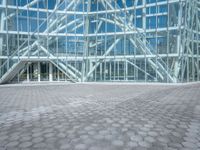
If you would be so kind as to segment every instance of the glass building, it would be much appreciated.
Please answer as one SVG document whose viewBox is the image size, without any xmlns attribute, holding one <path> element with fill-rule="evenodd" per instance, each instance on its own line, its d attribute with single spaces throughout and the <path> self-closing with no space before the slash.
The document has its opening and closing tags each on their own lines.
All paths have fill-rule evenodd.
<svg viewBox="0 0 200 150">
<path fill-rule="evenodd" d="M 58 81 L 81 82 L 112 82 L 116 81 L 131 82 L 161 82 L 170 83 L 200 81 L 200 0 L 0 0 L 0 83 L 31 81 Z"/>
</svg>

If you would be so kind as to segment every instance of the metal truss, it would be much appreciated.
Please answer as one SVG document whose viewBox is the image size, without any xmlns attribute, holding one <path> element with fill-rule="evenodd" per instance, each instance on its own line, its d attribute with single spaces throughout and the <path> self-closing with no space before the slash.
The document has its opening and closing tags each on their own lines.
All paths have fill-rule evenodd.
<svg viewBox="0 0 200 150">
<path fill-rule="evenodd" d="M 26 63 L 33 61 L 47 61 L 63 72 L 70 81 L 75 82 L 81 82 L 96 81 L 97 78 L 103 81 L 115 81 L 118 75 L 118 80 L 123 77 L 122 81 L 139 81 L 140 77 L 142 81 L 149 82 L 167 82 L 171 83 L 196 81 L 200 79 L 200 60 L 199 56 L 200 50 L 200 14 L 200 0 L 169 0 L 148 4 L 143 0 L 141 6 L 138 0 L 133 1 L 129 7 L 127 0 L 121 0 L 121 3 L 114 0 L 56 0 L 54 8 L 46 12 L 41 7 L 36 10 L 34 6 L 40 4 L 41 0 L 34 0 L 23 6 L 18 7 L 12 6 L 15 11 L 8 14 L 8 9 L 12 5 L 6 4 L 10 1 L 3 0 L 0 6 L 2 8 L 1 12 L 0 45 L 0 77 L 0 83 L 5 83 L 10 81 L 15 75 L 19 74 L 20 70 L 24 70 Z M 16 33 L 9 30 L 10 20 L 19 20 L 20 16 L 25 10 L 47 13 L 47 17 L 37 27 L 34 31 L 21 32 L 17 29 Z M 5 50 L 3 46 L 5 42 L 8 45 L 9 35 L 16 35 L 19 41 L 20 35 L 27 37 L 22 43 L 18 44 L 12 54 L 9 54 L 9 45 Z M 156 25 L 156 29 L 149 29 L 146 24 L 148 18 L 152 19 L 154 14 L 157 23 L 160 16 L 168 16 L 167 25 L 160 28 Z M 147 13 L 147 9 L 151 10 L 155 6 L 157 11 L 160 11 L 162 5 L 166 5 L 167 9 L 166 13 L 157 12 L 152 15 Z M 164 53 L 160 53 L 158 49 L 160 39 L 166 40 L 166 48 Z M 63 37 L 65 40 L 65 53 L 58 51 L 64 47 L 59 42 Z M 142 25 L 138 27 L 137 23 L 139 17 L 142 21 Z M 170 38 L 176 36 L 177 41 L 173 43 Z M 150 42 L 149 39 L 156 39 L 155 45 Z M 75 44 L 74 48 L 69 47 L 70 43 Z M 127 49 L 133 52 L 127 55 Z M 3 51 L 7 51 L 7 55 L 3 54 Z M 6 41 L 3 35 L 8 36 Z M 141 16 L 137 14 L 140 9 Z M 174 53 L 169 53 L 172 48 Z M 81 43 L 80 47 L 76 44 Z M 177 6 L 179 10 L 176 12 Z M 45 27 L 44 31 L 40 31 Z M 123 51 L 118 55 L 119 51 Z M 109 80 L 105 78 L 109 76 Z M 169 24 L 172 22 L 173 26 Z"/>
</svg>

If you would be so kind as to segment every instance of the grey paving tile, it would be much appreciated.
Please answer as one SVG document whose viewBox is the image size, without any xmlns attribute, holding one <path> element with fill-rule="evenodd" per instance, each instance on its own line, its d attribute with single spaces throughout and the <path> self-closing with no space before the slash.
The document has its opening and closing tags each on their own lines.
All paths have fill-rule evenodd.
<svg viewBox="0 0 200 150">
<path fill-rule="evenodd" d="M 52 150 L 58 149 L 69 150 L 182 150 L 186 149 L 191 150 L 196 150 L 200 149 L 200 103 L 199 99 L 200 95 L 200 84 L 195 84 L 179 86 L 162 85 L 117 85 L 91 84 L 75 85 L 72 84 L 68 85 L 19 86 L 0 86 L 0 149 L 7 150 L 21 149 L 22 150 Z"/>
</svg>

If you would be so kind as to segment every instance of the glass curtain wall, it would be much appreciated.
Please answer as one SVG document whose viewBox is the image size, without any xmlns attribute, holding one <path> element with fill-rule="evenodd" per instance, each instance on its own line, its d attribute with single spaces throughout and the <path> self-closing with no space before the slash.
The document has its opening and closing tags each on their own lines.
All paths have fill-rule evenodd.
<svg viewBox="0 0 200 150">
<path fill-rule="evenodd" d="M 200 2 L 197 0 L 0 0 L 0 83 L 6 83 L 13 80 L 18 81 L 59 81 L 82 82 L 152 82 L 161 82 L 170 83 L 200 81 Z"/>
</svg>

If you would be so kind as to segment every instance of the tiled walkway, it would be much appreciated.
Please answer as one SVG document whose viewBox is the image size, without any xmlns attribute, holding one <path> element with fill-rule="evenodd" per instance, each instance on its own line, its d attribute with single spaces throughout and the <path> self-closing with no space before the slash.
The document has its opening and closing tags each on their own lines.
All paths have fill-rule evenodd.
<svg viewBox="0 0 200 150">
<path fill-rule="evenodd" d="M 0 86 L 0 150 L 55 150 L 59 149 L 70 150 L 165 150 L 200 150 L 200 84 L 182 85 L 125 85 L 95 84 L 71 84 L 67 85 L 41 85 L 29 86 L 25 85 L 21 86 Z"/>
</svg>

